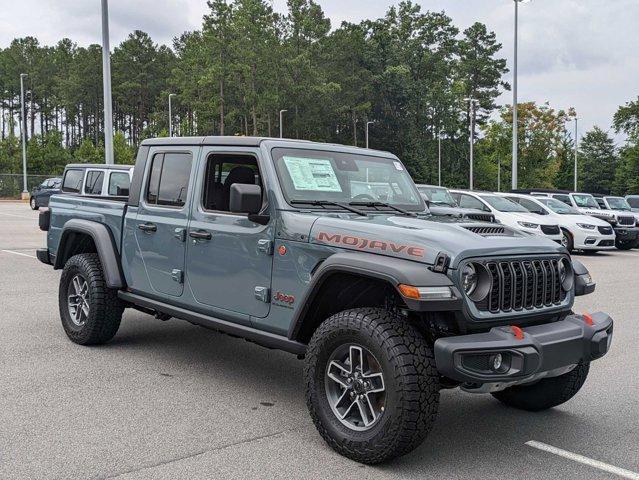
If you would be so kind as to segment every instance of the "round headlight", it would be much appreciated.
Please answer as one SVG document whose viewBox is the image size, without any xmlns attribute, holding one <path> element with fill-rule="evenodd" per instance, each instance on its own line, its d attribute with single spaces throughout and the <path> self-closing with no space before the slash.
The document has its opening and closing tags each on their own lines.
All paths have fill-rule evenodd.
<svg viewBox="0 0 639 480">
<path fill-rule="evenodd" d="M 462 287 L 467 296 L 471 296 L 476 289 L 478 281 L 477 271 L 473 263 L 468 263 L 463 267 L 461 276 L 462 278 Z"/>
<path fill-rule="evenodd" d="M 558 271 L 561 284 L 564 291 L 569 291 L 573 288 L 574 282 L 574 276 L 571 261 L 566 258 L 562 258 L 558 264 Z"/>
</svg>

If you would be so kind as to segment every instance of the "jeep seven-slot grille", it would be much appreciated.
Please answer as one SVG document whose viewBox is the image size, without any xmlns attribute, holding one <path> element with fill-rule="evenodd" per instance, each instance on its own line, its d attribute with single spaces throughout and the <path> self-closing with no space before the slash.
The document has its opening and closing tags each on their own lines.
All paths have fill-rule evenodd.
<svg viewBox="0 0 639 480">
<path fill-rule="evenodd" d="M 618 216 L 618 221 L 620 225 L 630 226 L 634 226 L 635 224 L 635 218 L 632 216 Z"/>
<path fill-rule="evenodd" d="M 488 296 L 480 302 L 474 303 L 480 311 L 495 313 L 532 309 L 546 308 L 559 305 L 566 299 L 566 293 L 562 288 L 559 276 L 559 258 L 549 259 L 513 260 L 501 261 L 489 261 L 484 264 L 491 275 L 491 286 Z"/>
</svg>

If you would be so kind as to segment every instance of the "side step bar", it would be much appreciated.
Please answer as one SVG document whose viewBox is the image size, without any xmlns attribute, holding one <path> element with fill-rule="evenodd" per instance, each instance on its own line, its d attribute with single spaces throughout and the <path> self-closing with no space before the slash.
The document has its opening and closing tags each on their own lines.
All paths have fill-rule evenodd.
<svg viewBox="0 0 639 480">
<path fill-rule="evenodd" d="M 243 338 L 247 340 L 268 348 L 282 350 L 297 355 L 305 355 L 307 345 L 291 340 L 286 337 L 263 331 L 250 327 L 238 324 L 188 310 L 161 302 L 136 294 L 119 290 L 118 295 L 120 299 L 135 305 L 170 315 L 172 317 L 188 321 L 216 331 Z"/>
</svg>

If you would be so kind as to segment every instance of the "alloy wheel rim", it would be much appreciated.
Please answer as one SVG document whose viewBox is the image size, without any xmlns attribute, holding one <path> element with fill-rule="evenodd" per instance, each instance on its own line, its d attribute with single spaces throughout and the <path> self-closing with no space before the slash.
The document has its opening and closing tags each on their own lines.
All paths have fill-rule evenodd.
<svg viewBox="0 0 639 480">
<path fill-rule="evenodd" d="M 31 201 L 31 206 L 34 207 L 36 206 L 36 203 L 34 198 L 32 198 Z"/>
<path fill-rule="evenodd" d="M 370 430 L 378 423 L 384 412 L 386 396 L 384 378 L 380 363 L 370 351 L 360 345 L 352 344 L 340 345 L 331 355 L 325 373 L 325 386 L 327 398 L 331 409 L 340 422 L 351 430 L 360 431 Z"/>
<path fill-rule="evenodd" d="M 569 244 L 568 238 L 566 233 L 563 233 L 562 238 L 562 242 L 561 240 L 562 246 L 563 246 L 567 248 Z"/>
<path fill-rule="evenodd" d="M 82 327 L 86 322 L 90 313 L 89 300 L 89 289 L 88 282 L 80 275 L 75 275 L 69 284 L 68 289 L 68 308 L 71 320 L 77 326 Z"/>
</svg>

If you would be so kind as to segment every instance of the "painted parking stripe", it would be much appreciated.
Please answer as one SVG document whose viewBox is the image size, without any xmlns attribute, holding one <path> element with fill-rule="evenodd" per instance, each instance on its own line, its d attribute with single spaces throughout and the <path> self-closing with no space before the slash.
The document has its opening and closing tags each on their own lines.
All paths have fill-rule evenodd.
<svg viewBox="0 0 639 480">
<path fill-rule="evenodd" d="M 610 473 L 632 480 L 639 480 L 639 474 L 628 470 L 613 466 L 609 464 L 580 455 L 537 441 L 527 441 L 526 445 L 579 463 Z"/>
<path fill-rule="evenodd" d="M 24 253 L 8 250 L 1 250 L 2 252 L 16 255 L 37 259 L 37 257 L 32 255 L 29 255 Z"/>
<path fill-rule="evenodd" d="M 25 215 L 10 214 L 8 213 L 0 212 L 0 215 L 2 215 L 14 217 L 24 219 L 32 219 L 36 217 L 29 217 Z"/>
</svg>

